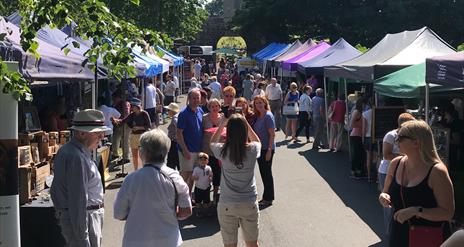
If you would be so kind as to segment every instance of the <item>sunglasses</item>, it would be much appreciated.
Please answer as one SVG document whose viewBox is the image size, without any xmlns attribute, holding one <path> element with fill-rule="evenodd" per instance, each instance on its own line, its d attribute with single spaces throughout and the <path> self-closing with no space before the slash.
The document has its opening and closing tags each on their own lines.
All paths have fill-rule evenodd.
<svg viewBox="0 0 464 247">
<path fill-rule="evenodd" d="M 395 137 L 395 142 L 397 143 L 401 142 L 405 139 L 413 140 L 416 139 L 406 135 L 397 135 L 396 139 Z"/>
</svg>

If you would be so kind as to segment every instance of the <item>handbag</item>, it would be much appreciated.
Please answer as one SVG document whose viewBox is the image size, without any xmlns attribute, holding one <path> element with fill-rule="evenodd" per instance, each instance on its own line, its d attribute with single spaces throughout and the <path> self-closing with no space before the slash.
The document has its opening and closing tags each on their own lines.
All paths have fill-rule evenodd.
<svg viewBox="0 0 464 247">
<path fill-rule="evenodd" d="M 298 115 L 299 111 L 299 108 L 297 103 L 290 103 L 283 106 L 283 115 Z"/>
<path fill-rule="evenodd" d="M 409 230 L 409 247 L 438 247 L 444 242 L 443 229 L 443 225 L 439 227 L 425 226 L 417 226 L 411 225 L 410 219 L 408 220 Z M 402 182 L 400 188 L 401 188 L 400 192 L 403 208 L 406 208 L 404 200 L 403 190 L 404 178 L 404 174 L 405 172 L 403 167 L 402 178 Z"/>
</svg>

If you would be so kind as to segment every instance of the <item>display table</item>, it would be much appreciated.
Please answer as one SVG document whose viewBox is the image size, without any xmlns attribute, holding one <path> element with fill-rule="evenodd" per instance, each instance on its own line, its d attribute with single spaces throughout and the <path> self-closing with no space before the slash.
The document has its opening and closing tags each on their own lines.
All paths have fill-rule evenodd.
<svg viewBox="0 0 464 247">
<path fill-rule="evenodd" d="M 36 200 L 21 206 L 20 209 L 21 247 L 35 247 L 39 246 L 56 247 L 60 247 L 65 246 L 65 240 L 61 234 L 61 230 L 57 220 L 55 217 L 55 211 L 52 201 L 44 202 L 40 200 Z"/>
</svg>

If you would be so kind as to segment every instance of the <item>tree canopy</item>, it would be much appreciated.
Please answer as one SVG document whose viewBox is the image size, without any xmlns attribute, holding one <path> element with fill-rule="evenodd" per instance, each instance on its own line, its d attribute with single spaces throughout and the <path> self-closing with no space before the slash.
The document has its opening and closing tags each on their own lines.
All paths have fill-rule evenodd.
<svg viewBox="0 0 464 247">
<path fill-rule="evenodd" d="M 223 7 L 223 0 L 212 0 L 205 5 L 205 9 L 207 10 L 210 15 L 215 16 L 219 16 L 223 15 L 224 10 Z"/>
<path fill-rule="evenodd" d="M 92 42 L 90 49 L 84 54 L 86 58 L 81 66 L 88 66 L 94 69 L 98 58 L 102 59 L 104 65 L 108 70 L 110 76 L 120 79 L 127 76 L 131 77 L 135 75 L 135 70 L 133 61 L 132 48 L 138 46 L 142 48 L 144 53 L 150 47 L 158 45 L 169 49 L 172 44 L 172 37 L 188 40 L 193 38 L 196 33 L 201 29 L 201 25 L 207 16 L 207 12 L 202 7 L 200 0 L 171 0 L 167 1 L 157 0 L 153 1 L 143 0 L 106 0 L 114 10 L 114 14 L 102 0 L 7 0 L 0 3 L 0 11 L 1 15 L 7 15 L 18 9 L 23 17 L 21 23 L 21 45 L 24 50 L 40 57 L 37 51 L 39 43 L 35 40 L 38 30 L 45 26 L 55 27 L 59 28 L 76 23 L 75 35 Z M 3 88 L 3 93 L 12 93 L 18 99 L 29 92 L 26 81 L 16 72 L 9 72 L 0 57 L 0 80 L 7 82 Z M 61 48 L 66 55 L 70 51 L 69 47 Z M 5 34 L 0 34 L 0 41 L 4 40 Z M 78 47 L 79 43 L 73 41 L 72 46 Z"/>
<path fill-rule="evenodd" d="M 132 4 L 127 0 L 104 0 L 110 9 L 114 14 L 135 24 L 141 27 L 159 31 L 166 34 L 173 39 L 179 39 L 188 42 L 193 40 L 197 32 L 201 31 L 202 24 L 206 19 L 208 15 L 207 11 L 202 6 L 203 0 L 141 0 L 139 5 Z"/>
<path fill-rule="evenodd" d="M 385 34 L 417 29 L 427 25 L 455 48 L 464 41 L 464 1 L 442 0 L 431 1 L 427 0 L 376 0 L 372 1 L 320 0 L 294 0 L 291 5 L 285 0 L 244 0 L 242 8 L 237 11 L 232 23 L 234 27 L 247 41 L 250 48 L 255 50 L 270 42 L 289 42 L 296 38 L 329 38 L 333 41 L 341 37 L 354 44 L 361 44 L 370 47 L 377 43 Z"/>
</svg>

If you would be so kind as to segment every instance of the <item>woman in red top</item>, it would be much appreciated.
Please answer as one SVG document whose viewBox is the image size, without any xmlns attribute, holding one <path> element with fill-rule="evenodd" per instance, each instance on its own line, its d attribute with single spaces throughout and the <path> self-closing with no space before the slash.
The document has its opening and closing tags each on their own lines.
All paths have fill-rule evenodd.
<svg viewBox="0 0 464 247">
<path fill-rule="evenodd" d="M 330 106 L 329 111 L 331 111 L 333 115 L 329 118 L 330 124 L 330 136 L 329 147 L 331 151 L 336 152 L 340 150 L 342 142 L 342 138 L 344 121 L 346 110 L 345 98 L 343 94 L 339 94 L 338 100 L 333 101 Z"/>
</svg>

